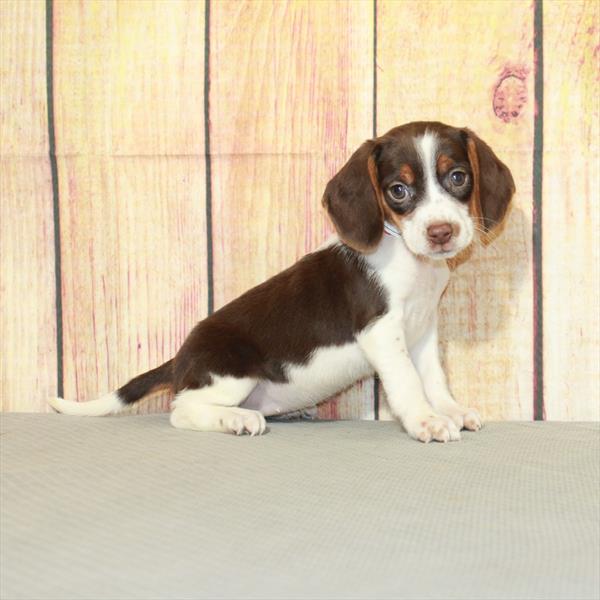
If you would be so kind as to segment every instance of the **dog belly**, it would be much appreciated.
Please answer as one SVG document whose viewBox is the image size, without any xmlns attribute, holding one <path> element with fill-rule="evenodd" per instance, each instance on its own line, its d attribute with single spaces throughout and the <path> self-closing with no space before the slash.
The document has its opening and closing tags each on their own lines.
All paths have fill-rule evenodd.
<svg viewBox="0 0 600 600">
<path fill-rule="evenodd" d="M 356 343 L 334 346 L 316 350 L 306 365 L 287 365 L 288 383 L 260 382 L 240 407 L 258 410 L 265 416 L 276 415 L 307 408 L 315 405 L 349 386 L 353 383 L 370 375 L 373 371 Z"/>
</svg>

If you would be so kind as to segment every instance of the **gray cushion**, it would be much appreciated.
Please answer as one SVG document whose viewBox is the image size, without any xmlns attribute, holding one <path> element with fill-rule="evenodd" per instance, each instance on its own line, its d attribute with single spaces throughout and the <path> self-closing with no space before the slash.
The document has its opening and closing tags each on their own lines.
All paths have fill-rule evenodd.
<svg viewBox="0 0 600 600">
<path fill-rule="evenodd" d="M 48 415 L 7 414 L 2 417 L 1 590 L 2 599 L 249 598 L 325 598 L 498 599 L 599 598 L 599 428 L 597 424 L 551 423 L 494 423 L 477 433 L 464 433 L 462 443 L 423 445 L 412 440 L 393 422 L 317 422 L 271 423 L 268 435 L 258 438 L 174 430 L 165 415 L 97 419 Z"/>
</svg>

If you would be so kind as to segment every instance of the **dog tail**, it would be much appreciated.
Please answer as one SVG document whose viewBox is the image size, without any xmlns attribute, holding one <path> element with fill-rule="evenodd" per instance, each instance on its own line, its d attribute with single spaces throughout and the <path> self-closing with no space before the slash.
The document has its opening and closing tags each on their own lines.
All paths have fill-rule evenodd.
<svg viewBox="0 0 600 600">
<path fill-rule="evenodd" d="M 49 404 L 58 412 L 70 415 L 91 416 L 102 416 L 119 412 L 127 406 L 136 402 L 152 392 L 171 387 L 173 380 L 172 368 L 174 360 L 170 360 L 162 365 L 134 378 L 114 392 L 109 393 L 95 400 L 84 402 L 71 401 L 58 397 L 49 399 Z"/>
</svg>

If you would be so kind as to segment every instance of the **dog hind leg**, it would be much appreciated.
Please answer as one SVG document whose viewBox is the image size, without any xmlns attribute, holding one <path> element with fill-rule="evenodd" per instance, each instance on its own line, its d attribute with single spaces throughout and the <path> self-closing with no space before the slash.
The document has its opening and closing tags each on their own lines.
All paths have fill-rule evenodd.
<svg viewBox="0 0 600 600">
<path fill-rule="evenodd" d="M 240 435 L 247 433 L 251 435 L 262 435 L 266 429 L 265 417 L 258 411 L 238 407 L 244 401 L 257 384 L 257 380 L 253 378 L 241 378 L 212 376 L 213 381 L 210 385 L 197 389 L 187 389 L 178 393 L 173 405 L 170 421 L 173 426 L 177 428 L 201 431 L 213 431 L 229 433 Z"/>
</svg>

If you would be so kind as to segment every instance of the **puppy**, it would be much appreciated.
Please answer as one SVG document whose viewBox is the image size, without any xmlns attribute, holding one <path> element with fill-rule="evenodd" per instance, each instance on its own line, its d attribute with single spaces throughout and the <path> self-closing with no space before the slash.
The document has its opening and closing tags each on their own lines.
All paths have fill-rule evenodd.
<svg viewBox="0 0 600 600">
<path fill-rule="evenodd" d="M 391 410 L 412 438 L 423 442 L 460 440 L 460 429 L 478 430 L 482 424 L 476 411 L 459 405 L 451 396 L 438 354 L 437 308 L 449 278 L 448 261 L 469 247 L 476 235 L 488 239 L 503 221 L 515 189 L 510 171 L 474 132 L 436 122 L 414 122 L 392 129 L 383 136 L 365 142 L 326 186 L 323 203 L 338 233 L 335 238 L 288 269 L 252 289 L 197 324 L 173 359 L 129 381 L 116 391 L 91 402 L 80 403 L 57 398 L 49 402 L 57 411 L 75 415 L 103 415 L 114 413 L 163 387 L 175 392 L 170 424 L 178 428 L 252 435 L 265 433 L 265 417 L 308 408 L 375 372 L 381 377 Z"/>
</svg>

